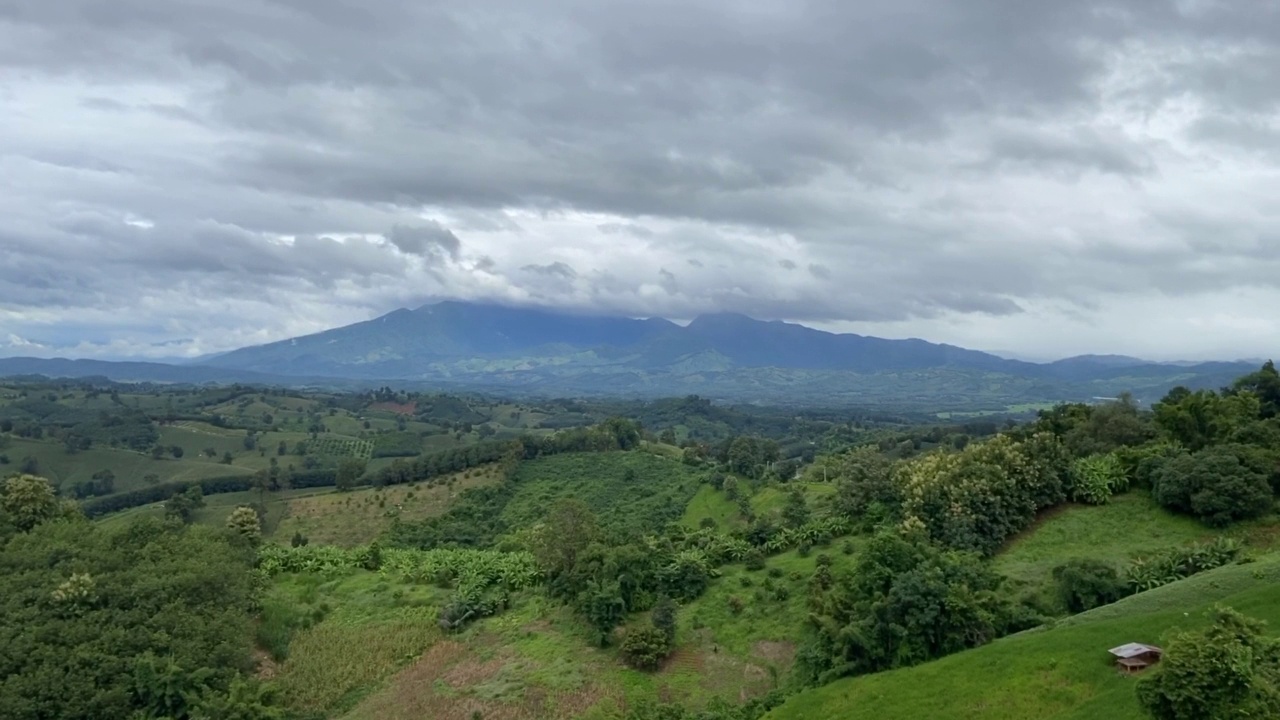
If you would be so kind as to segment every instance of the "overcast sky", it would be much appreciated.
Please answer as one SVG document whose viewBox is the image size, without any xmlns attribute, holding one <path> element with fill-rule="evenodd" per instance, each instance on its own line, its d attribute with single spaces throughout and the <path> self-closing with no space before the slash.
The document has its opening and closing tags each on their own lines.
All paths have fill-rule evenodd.
<svg viewBox="0 0 1280 720">
<path fill-rule="evenodd" d="M 1108 351 L 1161 359 L 1267 357 L 1280 348 L 1280 1 L 1068 2 L 1013 0 L 670 0 L 495 0 L 444 3 L 404 0 L 60 0 L 0 2 L 0 355 L 191 356 L 311 332 L 446 297 L 680 319 L 722 310 L 888 337 L 912 336 L 1039 358 Z"/>
</svg>

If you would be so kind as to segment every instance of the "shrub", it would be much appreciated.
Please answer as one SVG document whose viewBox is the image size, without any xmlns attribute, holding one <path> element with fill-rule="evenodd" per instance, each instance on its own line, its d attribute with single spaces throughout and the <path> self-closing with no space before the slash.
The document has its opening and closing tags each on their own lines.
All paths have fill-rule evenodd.
<svg viewBox="0 0 1280 720">
<path fill-rule="evenodd" d="M 746 570 L 751 571 L 757 571 L 765 568 L 765 558 L 763 553 L 758 549 L 752 549 L 744 559 L 744 565 Z"/>
<path fill-rule="evenodd" d="M 1192 514 L 1211 526 L 1224 526 L 1234 521 L 1261 516 L 1272 509 L 1273 497 L 1268 478 L 1249 463 L 1243 462 L 1240 449 L 1232 446 L 1211 447 L 1192 455 L 1183 455 L 1168 461 L 1153 476 L 1153 495 L 1160 504 L 1171 509 Z"/>
<path fill-rule="evenodd" d="M 744 608 L 744 602 L 738 596 L 732 596 L 728 598 L 727 603 L 729 610 L 735 616 L 740 615 Z"/>
<path fill-rule="evenodd" d="M 665 633 L 659 628 L 650 626 L 632 629 L 627 632 L 620 648 L 624 660 L 628 665 L 641 670 L 655 670 L 667 656 L 670 652 L 670 644 Z"/>
<path fill-rule="evenodd" d="M 1078 459 L 1071 465 L 1071 496 L 1075 501 L 1096 505 L 1106 504 L 1112 495 L 1128 489 L 1128 478 L 1121 463 L 1115 455 L 1108 453 Z"/>
<path fill-rule="evenodd" d="M 1111 565 L 1095 559 L 1081 558 L 1072 560 L 1053 569 L 1052 574 L 1060 597 L 1065 607 L 1072 613 L 1077 613 L 1114 602 L 1128 594 L 1126 584 Z"/>
<path fill-rule="evenodd" d="M 784 573 L 782 569 L 777 567 L 772 567 L 768 569 L 767 573 L 770 578 L 781 578 Z"/>
</svg>

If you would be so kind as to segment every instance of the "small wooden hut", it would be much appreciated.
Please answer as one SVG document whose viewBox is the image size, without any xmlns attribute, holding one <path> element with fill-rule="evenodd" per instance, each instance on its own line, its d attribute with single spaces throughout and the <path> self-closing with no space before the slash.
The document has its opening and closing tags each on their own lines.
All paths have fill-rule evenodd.
<svg viewBox="0 0 1280 720">
<path fill-rule="evenodd" d="M 1156 646 L 1139 643 L 1129 643 L 1108 650 L 1114 658 L 1116 666 L 1125 673 L 1134 673 L 1139 672 L 1159 662 L 1163 653 L 1162 649 Z"/>
</svg>

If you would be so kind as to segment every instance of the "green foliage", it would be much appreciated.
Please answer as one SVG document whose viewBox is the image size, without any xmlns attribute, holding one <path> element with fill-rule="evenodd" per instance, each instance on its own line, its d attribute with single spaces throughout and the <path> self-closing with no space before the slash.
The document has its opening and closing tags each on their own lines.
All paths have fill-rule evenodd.
<svg viewBox="0 0 1280 720">
<path fill-rule="evenodd" d="M 895 519 L 900 512 L 902 500 L 898 487 L 893 478 L 894 464 L 873 446 L 862 446 L 838 457 L 835 464 L 837 491 L 833 499 L 833 506 L 836 512 L 847 517 L 858 519 L 864 528 L 869 529 L 878 522 Z"/>
<path fill-rule="evenodd" d="M 194 513 L 197 509 L 204 507 L 205 503 L 200 485 L 194 484 L 181 493 L 175 493 L 165 504 L 165 516 L 179 521 L 183 524 L 191 524 Z"/>
<path fill-rule="evenodd" d="M 262 541 L 262 532 L 258 513 L 253 508 L 246 506 L 238 506 L 228 517 L 226 523 L 228 529 L 243 539 L 252 546 L 256 546 Z"/>
<path fill-rule="evenodd" d="M 1214 608 L 1210 626 L 1204 630 L 1179 634 L 1170 642 L 1160 666 L 1139 682 L 1137 693 L 1140 704 L 1155 720 L 1198 720 L 1202 718 L 1260 718 L 1280 716 L 1280 643 L 1264 635 L 1264 624 L 1228 608 Z"/>
<path fill-rule="evenodd" d="M 780 449 L 776 441 L 756 437 L 740 436 L 724 442 L 716 458 L 727 467 L 729 471 L 754 479 L 762 479 L 772 463 L 776 462 L 780 456 Z"/>
<path fill-rule="evenodd" d="M 962 451 L 954 453 L 930 453 L 901 464 L 895 476 L 903 500 L 902 513 L 906 527 L 924 530 L 930 538 L 949 547 L 991 553 L 1008 537 L 1027 526 L 1038 510 L 1061 502 L 1065 494 L 1068 473 L 1067 460 L 1057 441 L 1047 435 L 1039 434 L 1020 444 L 1005 434 L 981 443 L 971 443 Z"/>
<path fill-rule="evenodd" d="M 809 675 L 820 680 L 914 664 L 988 642 L 1017 627 L 1014 609 L 999 590 L 1000 579 L 976 554 L 940 550 L 922 539 L 905 537 L 895 532 L 882 532 L 874 538 L 851 572 L 838 574 L 829 590 L 816 592 L 810 597 L 811 621 L 817 633 L 817 652 L 809 654 Z"/>
<path fill-rule="evenodd" d="M 1277 370 L 1273 361 L 1269 360 L 1257 371 L 1237 379 L 1232 386 L 1233 393 L 1248 392 L 1258 397 L 1260 416 L 1264 418 L 1271 418 L 1280 417 L 1280 371 Z"/>
<path fill-rule="evenodd" d="M 360 477 L 364 474 L 367 463 L 361 459 L 352 457 L 345 458 L 339 462 L 335 478 L 335 485 L 339 491 L 348 491 L 355 487 Z"/>
<path fill-rule="evenodd" d="M 1211 526 L 1224 526 L 1235 521 L 1262 516 L 1271 510 L 1273 502 L 1269 478 L 1249 461 L 1249 455 L 1239 446 L 1219 446 L 1207 448 L 1192 455 L 1184 454 L 1164 462 L 1153 474 L 1153 495 L 1159 503 L 1171 509 L 1192 514 Z"/>
<path fill-rule="evenodd" d="M 1178 387 L 1169 392 L 1162 400 L 1153 407 L 1155 422 L 1169 438 L 1194 452 L 1211 445 L 1225 443 L 1238 429 L 1261 417 L 1261 407 L 1258 397 L 1250 392 L 1239 392 L 1228 395 L 1221 395 L 1209 390 L 1191 391 L 1183 387 Z"/>
<path fill-rule="evenodd" d="M 0 558 L 0 669 L 0 716 L 9 719 L 133 717 L 211 718 L 278 717 L 267 694 L 243 676 L 252 666 L 250 616 L 255 600 L 248 555 L 216 531 L 200 528 L 172 529 L 155 520 L 144 520 L 110 533 L 86 522 L 44 523 L 6 543 Z"/>
<path fill-rule="evenodd" d="M 1106 504 L 1113 495 L 1127 489 L 1129 480 L 1122 465 L 1116 455 L 1109 453 L 1080 458 L 1072 463 L 1070 472 L 1071 484 L 1071 496 L 1074 501 L 1097 505 Z"/>
<path fill-rule="evenodd" d="M 575 498 L 584 503 L 597 516 L 600 527 L 616 542 L 630 541 L 649 533 L 655 533 L 681 518 L 691 498 L 698 492 L 700 476 L 696 470 L 671 459 L 640 452 L 605 452 L 601 453 L 572 453 L 540 458 L 522 463 L 514 473 L 509 501 L 500 509 L 501 524 L 507 528 L 529 527 L 543 521 L 562 498 Z M 636 480 L 628 482 L 621 479 L 626 469 L 634 470 Z"/>
<path fill-rule="evenodd" d="M 25 474 L 8 477 L 0 483 L 0 512 L 3 516 L 3 524 L 8 524 L 20 531 L 26 532 L 43 523 L 66 515 L 66 509 L 58 499 L 52 485 L 47 479 Z"/>
<path fill-rule="evenodd" d="M 1070 613 L 1079 613 L 1114 602 L 1128 594 L 1128 587 L 1118 574 L 1113 566 L 1105 562 L 1089 558 L 1075 558 L 1053 569 L 1052 574 L 1060 599 Z"/>
<path fill-rule="evenodd" d="M 668 646 L 674 646 L 677 630 L 677 606 L 669 597 L 662 597 L 654 607 L 651 614 L 651 621 L 654 627 L 660 631 L 666 639 Z"/>
<path fill-rule="evenodd" d="M 391 457 L 410 457 L 419 455 L 422 451 L 423 445 L 422 439 L 418 433 L 405 431 L 385 433 L 374 436 L 372 442 L 372 458 Z"/>
<path fill-rule="evenodd" d="M 625 662 L 633 668 L 649 671 L 657 669 L 661 662 L 669 655 L 671 648 L 670 641 L 664 632 L 655 626 L 633 628 L 627 631 L 619 649 Z"/>
<path fill-rule="evenodd" d="M 534 527 L 531 549 L 540 566 L 548 578 L 553 589 L 560 589 L 569 596 L 577 595 L 578 589 L 574 585 L 572 576 L 577 566 L 578 556 L 599 536 L 599 529 L 595 515 L 585 503 L 578 499 L 566 498 L 558 501 L 552 508 L 545 521 Z"/>
<path fill-rule="evenodd" d="M 1149 590 L 1227 564 L 1240 556 L 1244 547 L 1237 541 L 1223 536 L 1212 541 L 1169 549 L 1148 557 L 1134 559 L 1124 572 L 1125 582 L 1136 592 Z"/>
<path fill-rule="evenodd" d="M 791 528 L 798 528 L 804 525 L 809 521 L 811 514 L 805 500 L 804 495 L 799 488 L 791 488 L 787 494 L 787 499 L 782 512 L 782 520 L 785 526 Z"/>
<path fill-rule="evenodd" d="M 1280 620 L 1280 557 L 1268 557 L 1254 564 L 1226 566 L 1156 590 L 1137 594 L 1035 631 L 1016 634 L 986 645 L 910 668 L 839 680 L 831 684 L 799 693 L 769 715 L 770 720 L 882 720 L 886 718 L 926 718 L 933 720 L 1025 720 L 1033 717 L 1060 720 L 1094 720 L 1144 717 L 1133 687 L 1143 681 L 1116 671 L 1106 649 L 1130 641 L 1156 644 L 1173 651 L 1167 640 L 1174 633 L 1203 627 L 1205 613 L 1216 603 L 1226 604 L 1275 624 Z M 1159 667 L 1144 672 L 1154 678 Z"/>
</svg>

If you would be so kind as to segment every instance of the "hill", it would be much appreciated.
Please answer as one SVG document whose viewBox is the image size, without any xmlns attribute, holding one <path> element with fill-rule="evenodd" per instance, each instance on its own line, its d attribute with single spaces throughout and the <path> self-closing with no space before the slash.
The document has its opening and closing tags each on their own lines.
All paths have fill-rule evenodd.
<svg viewBox="0 0 1280 720">
<path fill-rule="evenodd" d="M 1280 557 L 1272 556 L 1255 563 L 1230 565 L 1124 599 L 1117 603 L 1078 615 L 1047 628 L 1018 634 L 919 666 L 848 679 L 800 693 L 765 717 L 769 720 L 795 720 L 820 717 L 835 720 L 893 720 L 925 717 L 938 720 L 1023 720 L 1027 718 L 1058 718 L 1064 720 L 1142 717 L 1134 691 L 1134 679 L 1115 672 L 1106 650 L 1132 640 L 1160 645 L 1177 632 L 1203 625 L 1206 612 L 1217 602 L 1270 622 L 1274 632 L 1280 622 Z"/>
</svg>

